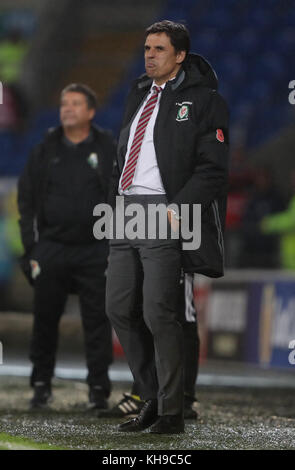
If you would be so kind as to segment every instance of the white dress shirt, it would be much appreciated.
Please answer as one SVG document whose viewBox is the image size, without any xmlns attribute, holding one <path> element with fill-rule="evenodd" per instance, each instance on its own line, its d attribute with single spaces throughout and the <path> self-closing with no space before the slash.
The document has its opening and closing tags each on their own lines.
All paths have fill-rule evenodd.
<svg viewBox="0 0 295 470">
<path fill-rule="evenodd" d="M 124 167 L 119 184 L 119 194 L 123 195 L 144 194 L 156 195 L 165 193 L 157 161 L 153 139 L 154 127 L 156 119 L 158 114 L 161 97 L 163 91 L 159 93 L 158 100 L 146 128 L 145 134 L 142 143 L 136 166 L 135 172 L 131 186 L 127 189 L 123 191 L 121 185 L 122 176 L 124 172 L 129 156 L 137 125 L 144 107 L 151 96 L 153 92 L 152 87 L 156 85 L 154 81 L 147 96 L 135 117 L 131 126 L 130 130 Z M 166 83 L 161 85 L 162 91 L 165 87 Z"/>
</svg>

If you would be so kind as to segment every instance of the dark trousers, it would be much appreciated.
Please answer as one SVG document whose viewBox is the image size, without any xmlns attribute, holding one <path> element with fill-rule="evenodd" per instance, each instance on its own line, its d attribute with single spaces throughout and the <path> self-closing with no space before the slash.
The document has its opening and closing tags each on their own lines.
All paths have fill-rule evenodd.
<svg viewBox="0 0 295 470">
<path fill-rule="evenodd" d="M 184 350 L 184 396 L 186 401 L 191 402 L 195 402 L 195 388 L 197 380 L 199 365 L 200 343 L 199 335 L 198 331 L 197 312 L 195 308 L 193 294 L 193 274 L 185 274 L 180 282 L 178 311 L 180 316 L 180 322 L 183 328 Z M 135 395 L 140 395 L 140 389 L 134 381 L 131 393 Z"/>
<path fill-rule="evenodd" d="M 134 378 L 140 390 L 140 395 L 143 400 L 158 398 L 158 415 L 173 415 L 182 413 L 183 407 L 183 334 L 177 307 L 180 276 L 180 254 L 179 241 L 169 238 L 164 240 L 158 239 L 136 239 L 132 240 L 126 238 L 111 240 L 109 265 L 107 279 L 107 312 L 124 350 Z M 125 199 L 125 204 L 137 203 L 146 208 L 148 203 L 162 203 L 167 200 L 163 197 L 143 196 L 131 196 Z"/>
<path fill-rule="evenodd" d="M 192 274 L 185 274 L 180 286 L 179 305 L 179 310 L 181 318 L 180 320 L 183 328 L 184 344 L 184 390 L 185 398 L 193 402 L 195 399 L 195 387 L 198 374 L 199 362 L 200 344 L 197 319 L 197 313 L 194 302 L 194 296 L 193 292 L 194 286 L 194 279 Z"/>
<path fill-rule="evenodd" d="M 105 275 L 108 250 L 106 241 L 84 245 L 68 245 L 46 240 L 42 240 L 38 244 L 30 257 L 38 261 L 41 271 L 34 282 L 34 319 L 30 353 L 30 358 L 33 364 L 33 369 L 31 377 L 31 385 L 39 381 L 50 383 L 54 371 L 58 338 L 58 325 L 65 306 L 67 296 L 74 286 L 79 298 L 85 342 L 86 360 L 88 369 L 87 384 L 92 385 L 100 385 L 108 397 L 110 393 L 110 381 L 108 375 L 108 368 L 112 360 L 112 344 L 111 327 L 105 312 Z"/>
</svg>

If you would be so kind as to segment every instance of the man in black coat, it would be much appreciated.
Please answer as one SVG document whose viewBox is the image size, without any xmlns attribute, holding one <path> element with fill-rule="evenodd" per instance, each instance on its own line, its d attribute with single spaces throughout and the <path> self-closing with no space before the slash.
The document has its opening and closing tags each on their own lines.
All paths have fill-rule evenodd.
<svg viewBox="0 0 295 470">
<path fill-rule="evenodd" d="M 107 312 L 123 347 L 141 396 L 146 402 L 137 418 L 122 424 L 118 430 L 125 432 L 140 431 L 151 426 L 152 433 L 178 433 L 184 431 L 183 410 L 183 334 L 179 321 L 177 305 L 178 290 L 181 268 L 188 272 L 197 272 L 213 277 L 222 277 L 224 256 L 223 235 L 225 221 L 228 167 L 228 111 L 224 101 L 217 91 L 217 78 L 210 65 L 201 56 L 189 53 L 190 44 L 188 31 L 183 25 L 164 20 L 151 26 L 146 30 L 145 53 L 146 74 L 135 81 L 129 94 L 118 145 L 117 168 L 114 178 L 113 195 L 125 196 L 123 204 L 117 200 L 115 221 L 125 219 L 125 235 L 111 240 L 110 256 L 107 283 Z M 201 244 L 195 249 L 184 248 L 184 241 L 175 239 L 172 234 L 163 241 L 159 233 L 135 239 L 127 234 L 127 228 L 134 203 L 142 207 L 148 220 L 149 207 L 154 204 L 165 204 L 172 231 L 176 232 L 179 225 L 201 230 Z M 143 290 L 143 315 L 135 316 L 138 288 Z M 197 227 L 191 223 L 195 205 L 201 205 L 201 219 Z M 181 204 L 189 208 L 189 217 L 181 219 Z"/>
<path fill-rule="evenodd" d="M 107 240 L 95 240 L 93 233 L 93 208 L 99 203 L 106 202 L 116 149 L 111 134 L 91 124 L 96 110 L 96 97 L 93 91 L 85 85 L 73 84 L 66 87 L 61 94 L 60 114 L 61 126 L 49 132 L 42 143 L 34 148 L 19 180 L 18 189 L 18 199 L 21 234 L 25 252 L 22 261 L 24 271 L 34 287 L 34 320 L 30 356 L 33 366 L 30 385 L 34 388 L 34 395 L 31 401 L 31 407 L 41 407 L 46 405 L 51 397 L 51 380 L 54 372 L 59 320 L 64 310 L 68 293 L 75 291 L 79 297 L 85 340 L 86 357 L 88 370 L 87 382 L 89 386 L 89 406 L 95 408 L 107 408 L 107 399 L 110 394 L 109 366 L 112 361 L 112 348 L 111 327 L 105 312 L 105 273 L 107 265 L 108 247 Z"/>
</svg>

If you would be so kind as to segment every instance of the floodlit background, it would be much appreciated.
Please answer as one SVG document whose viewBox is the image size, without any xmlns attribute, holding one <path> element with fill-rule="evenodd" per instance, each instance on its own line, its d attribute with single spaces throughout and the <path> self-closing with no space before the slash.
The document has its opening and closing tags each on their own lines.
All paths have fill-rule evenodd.
<svg viewBox="0 0 295 470">
<path fill-rule="evenodd" d="M 33 146 L 41 140 L 48 128 L 58 124 L 58 107 L 60 90 L 70 82 L 80 82 L 90 85 L 97 93 L 100 103 L 95 122 L 112 130 L 117 137 L 125 99 L 131 80 L 144 72 L 143 57 L 144 29 L 155 21 L 166 19 L 185 22 L 191 34 L 192 50 L 207 58 L 217 72 L 220 92 L 228 102 L 231 115 L 231 161 L 226 240 L 226 277 L 213 282 L 196 276 L 196 300 L 199 317 L 202 349 L 201 358 L 203 368 L 212 361 L 221 361 L 225 368 L 233 364 L 252 364 L 258 367 L 287 369 L 292 381 L 295 366 L 290 359 L 290 341 L 295 339 L 295 179 L 295 107 L 294 103 L 295 73 L 295 0 L 148 0 L 0 0 L 0 80 L 3 85 L 3 102 L 0 107 L 0 340 L 3 344 L 3 366 L 12 369 L 26 359 L 32 319 L 32 292 L 19 269 L 17 261 L 22 252 L 19 236 L 15 198 L 15 184 Z M 62 361 L 68 355 L 74 359 L 73 366 L 79 364 L 83 367 L 83 342 L 75 298 L 71 297 L 61 326 L 60 357 Z M 280 214 L 267 229 L 260 221 L 269 214 Z M 123 361 L 121 348 L 114 336 L 114 350 L 119 361 Z"/>
</svg>

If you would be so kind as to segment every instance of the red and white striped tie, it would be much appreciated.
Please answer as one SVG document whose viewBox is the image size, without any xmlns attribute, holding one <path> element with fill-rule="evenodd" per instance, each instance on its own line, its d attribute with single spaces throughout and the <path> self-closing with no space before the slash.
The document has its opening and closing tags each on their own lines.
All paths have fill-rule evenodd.
<svg viewBox="0 0 295 470">
<path fill-rule="evenodd" d="M 148 123 L 155 107 L 158 99 L 159 94 L 162 90 L 162 87 L 153 86 L 153 94 L 147 102 L 143 110 L 137 125 L 135 133 L 132 144 L 130 150 L 129 157 L 122 176 L 121 185 L 122 189 L 125 190 L 129 188 L 133 180 L 134 175 L 136 166 L 142 143 Z"/>
</svg>

